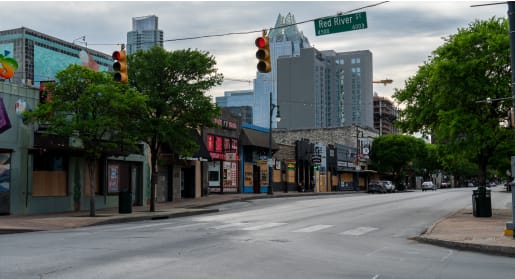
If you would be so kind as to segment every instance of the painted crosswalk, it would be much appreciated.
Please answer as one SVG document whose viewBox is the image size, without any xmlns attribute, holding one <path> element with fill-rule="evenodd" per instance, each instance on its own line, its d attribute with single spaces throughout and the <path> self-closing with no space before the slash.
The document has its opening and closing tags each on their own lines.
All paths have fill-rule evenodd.
<svg viewBox="0 0 515 279">
<path fill-rule="evenodd" d="M 332 225 L 314 225 L 312 226 L 311 226 L 300 229 L 299 229 L 292 232 L 296 232 L 309 233 L 319 231 L 332 227 L 334 226 Z"/>
<path fill-rule="evenodd" d="M 342 232 L 341 235 L 360 236 L 369 233 L 373 231 L 378 230 L 378 228 L 370 227 L 360 227 L 356 228 Z"/>
<path fill-rule="evenodd" d="M 242 230 L 250 231 L 254 231 L 259 230 L 271 228 L 281 226 L 286 224 L 288 223 L 267 223 L 263 224 L 250 227 L 243 228 Z"/>
<path fill-rule="evenodd" d="M 344 236 L 362 236 L 377 230 L 379 228 L 371 227 L 357 227 L 345 230 L 342 229 L 330 224 L 311 224 L 301 227 L 297 225 L 284 222 L 250 222 L 246 221 L 242 222 L 218 222 L 214 221 L 208 222 L 197 222 L 190 223 L 147 223 L 130 226 L 111 228 L 106 231 L 117 231 L 122 230 L 126 231 L 133 230 L 151 231 L 156 230 L 173 230 L 177 231 L 186 230 L 206 230 L 241 231 L 257 231 L 273 229 L 279 229 L 282 231 L 296 233 L 314 233 L 324 231 Z"/>
</svg>

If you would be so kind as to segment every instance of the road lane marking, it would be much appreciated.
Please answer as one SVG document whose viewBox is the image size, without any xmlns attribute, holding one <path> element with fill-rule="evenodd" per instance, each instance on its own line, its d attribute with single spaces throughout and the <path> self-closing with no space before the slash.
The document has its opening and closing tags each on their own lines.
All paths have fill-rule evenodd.
<svg viewBox="0 0 515 279">
<path fill-rule="evenodd" d="M 173 226 L 165 227 L 164 227 L 160 229 L 166 230 L 170 230 L 185 229 L 197 227 L 203 226 L 206 224 L 204 223 L 195 223 L 193 224 L 189 224 Z"/>
<path fill-rule="evenodd" d="M 343 235 L 358 236 L 360 236 L 369 233 L 373 231 L 378 230 L 378 228 L 370 227 L 359 227 L 354 229 L 345 231 L 339 234 Z"/>
<path fill-rule="evenodd" d="M 248 223 L 227 223 L 229 224 L 220 225 L 212 227 L 209 228 L 213 229 L 222 229 L 236 227 L 241 226 L 248 225 Z"/>
<path fill-rule="evenodd" d="M 318 231 L 332 227 L 334 226 L 332 225 L 315 225 L 313 226 L 312 226 L 300 229 L 293 231 L 294 232 L 301 232 L 308 233 Z"/>
<path fill-rule="evenodd" d="M 281 226 L 286 224 L 288 223 L 264 223 L 266 224 L 258 225 L 256 226 L 243 228 L 242 230 L 252 231 L 264 229 L 276 227 Z"/>
</svg>

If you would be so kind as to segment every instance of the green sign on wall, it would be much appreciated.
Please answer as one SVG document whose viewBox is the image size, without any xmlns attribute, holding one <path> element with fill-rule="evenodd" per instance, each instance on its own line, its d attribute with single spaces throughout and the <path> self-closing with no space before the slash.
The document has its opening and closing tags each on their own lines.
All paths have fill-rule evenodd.
<svg viewBox="0 0 515 279">
<path fill-rule="evenodd" d="M 315 28 L 315 32 L 317 36 L 324 35 L 341 32 L 357 30 L 362 29 L 366 29 L 367 25 L 366 12 L 362 12 L 358 13 L 344 15 L 340 15 L 335 17 L 327 17 L 314 20 Z"/>
</svg>

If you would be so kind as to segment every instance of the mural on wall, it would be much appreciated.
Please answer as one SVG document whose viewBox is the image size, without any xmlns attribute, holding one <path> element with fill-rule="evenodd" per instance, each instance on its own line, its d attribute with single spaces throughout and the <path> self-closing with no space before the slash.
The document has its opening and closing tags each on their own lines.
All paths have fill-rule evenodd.
<svg viewBox="0 0 515 279">
<path fill-rule="evenodd" d="M 3 98 L 0 97 L 0 134 L 7 130 L 11 128 L 11 123 L 4 103 Z"/>
<path fill-rule="evenodd" d="M 0 215 L 9 214 L 10 204 L 10 168 L 11 162 L 10 164 L 11 157 L 10 153 L 0 153 Z"/>
<path fill-rule="evenodd" d="M 7 56 L 11 53 L 10 52 L 6 50 L 4 50 L 4 55 L 0 54 L 0 77 L 5 79 L 9 79 L 13 77 L 14 73 L 17 69 L 18 68 L 18 64 L 16 60 Z"/>
<path fill-rule="evenodd" d="M 82 50 L 81 50 L 79 54 L 79 58 L 81 59 L 82 63 L 83 66 L 88 67 L 93 70 L 96 71 L 100 70 L 99 69 L 99 66 L 92 56 L 87 53 L 86 51 Z"/>
</svg>

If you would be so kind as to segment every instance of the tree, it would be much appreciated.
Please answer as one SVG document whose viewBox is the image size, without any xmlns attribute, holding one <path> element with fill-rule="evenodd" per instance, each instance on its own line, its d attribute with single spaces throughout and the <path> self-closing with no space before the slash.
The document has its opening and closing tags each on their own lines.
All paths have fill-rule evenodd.
<svg viewBox="0 0 515 279">
<path fill-rule="evenodd" d="M 419 132 L 432 136 L 432 140 L 439 145 L 444 145 L 441 159 L 443 165 L 448 167 L 457 163 L 464 165 L 477 164 L 481 183 L 485 183 L 486 172 L 489 161 L 499 153 L 498 146 L 506 141 L 508 130 L 499 124 L 505 120 L 512 99 L 503 100 L 510 95 L 510 82 L 511 78 L 508 24 L 506 19 L 493 18 L 486 21 L 476 20 L 466 28 L 458 29 L 458 33 L 446 38 L 444 44 L 434 51 L 432 57 L 420 67 L 416 75 L 407 80 L 404 89 L 394 91 L 394 97 L 403 109 L 399 112 L 401 120 L 397 123 L 404 132 L 412 133 Z M 487 98 L 498 101 L 486 103 Z"/>
<path fill-rule="evenodd" d="M 370 155 L 372 163 L 377 170 L 384 173 L 393 173 L 395 182 L 398 184 L 401 178 L 407 171 L 412 169 L 413 162 L 427 157 L 425 142 L 421 139 L 406 135 L 400 135 L 390 134 L 388 135 L 384 135 L 374 139 Z"/>
<path fill-rule="evenodd" d="M 150 148 L 152 169 L 150 211 L 155 211 L 155 191 L 157 182 L 158 160 L 161 148 L 164 143 L 169 144 L 176 154 L 189 155 L 199 148 L 190 132 L 205 126 L 214 127 L 213 119 L 220 115 L 220 110 L 205 93 L 211 88 L 222 83 L 224 77 L 217 72 L 215 59 L 207 53 L 195 50 L 187 50 L 167 51 L 161 47 L 156 46 L 147 51 L 139 51 L 129 56 L 129 78 L 130 84 L 147 97 L 147 110 L 140 127 L 142 135 Z"/>
<path fill-rule="evenodd" d="M 54 135 L 78 138 L 82 144 L 81 152 L 83 153 L 88 165 L 90 180 L 90 216 L 95 216 L 94 187 L 95 163 L 104 156 L 115 155 L 127 155 L 140 140 L 135 121 L 144 110 L 145 97 L 127 86 L 113 81 L 112 75 L 105 72 L 96 72 L 86 67 L 75 65 L 70 66 L 56 74 L 56 83 L 48 89 L 51 94 L 51 101 L 41 104 L 33 111 L 26 114 L 30 121 L 48 124 L 48 133 Z"/>
</svg>

